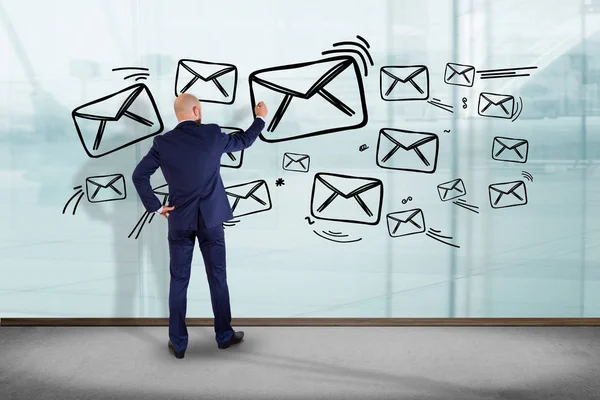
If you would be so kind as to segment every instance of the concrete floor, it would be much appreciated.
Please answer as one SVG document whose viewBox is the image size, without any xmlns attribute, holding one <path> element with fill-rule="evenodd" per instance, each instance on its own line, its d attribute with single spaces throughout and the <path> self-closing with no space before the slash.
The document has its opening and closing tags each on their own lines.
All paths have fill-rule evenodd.
<svg viewBox="0 0 600 400">
<path fill-rule="evenodd" d="M 184 360 L 175 359 L 167 349 L 167 328 L 50 328 L 11 328 L 0 328 L 0 399 L 298 399 L 421 399 L 438 400 L 503 399 L 507 400 L 600 399 L 600 328 L 338 328 L 283 328 L 235 327 L 246 332 L 245 342 L 225 350 L 218 350 L 211 327 L 189 327 L 190 343 Z"/>
</svg>

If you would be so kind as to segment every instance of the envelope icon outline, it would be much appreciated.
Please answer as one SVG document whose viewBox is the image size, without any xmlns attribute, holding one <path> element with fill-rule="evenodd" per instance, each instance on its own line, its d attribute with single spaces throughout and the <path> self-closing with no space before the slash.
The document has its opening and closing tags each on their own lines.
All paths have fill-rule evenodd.
<svg viewBox="0 0 600 400">
<path fill-rule="evenodd" d="M 112 153 L 141 141 L 159 134 L 163 131 L 164 125 L 159 113 L 157 105 L 150 91 L 146 85 L 139 83 L 87 103 L 76 108 L 71 112 L 78 135 L 87 155 L 92 158 L 98 158 Z M 121 141 L 110 148 L 100 150 L 101 144 L 111 138 L 109 134 L 107 139 L 107 127 L 120 126 L 126 120 L 132 120 L 147 128 L 151 128 L 149 133 L 144 134 L 132 140 Z M 146 98 L 151 106 L 150 117 L 153 121 L 140 115 L 136 112 L 130 110 L 139 98 Z M 92 132 L 80 125 L 85 121 L 97 121 Z M 107 104 L 117 109 L 106 110 L 99 112 L 92 109 Z M 116 99 L 125 98 L 122 102 L 111 104 Z M 125 130 L 130 132 L 130 128 Z"/>
<path fill-rule="evenodd" d="M 385 66 L 380 68 L 380 94 L 383 101 L 404 101 L 427 100 L 429 97 L 430 88 L 429 80 L 430 80 L 428 68 L 424 65 L 414 65 L 410 66 Z"/>
<path fill-rule="evenodd" d="M 376 154 L 377 165 L 382 168 L 411 172 L 432 173 L 436 172 L 439 150 L 439 136 L 433 133 L 410 131 L 406 130 L 387 128 L 382 128 L 379 133 Z"/>
<path fill-rule="evenodd" d="M 124 176 L 121 174 L 110 174 L 108 175 L 102 175 L 89 177 L 85 179 L 86 187 L 86 193 L 88 201 L 92 203 L 98 203 L 112 201 L 122 200 L 126 199 L 126 185 Z"/>
<path fill-rule="evenodd" d="M 287 171 L 302 172 L 306 173 L 309 172 L 310 164 L 310 156 L 305 154 L 292 153 L 286 152 L 283 157 L 283 161 L 282 168 Z"/>
<path fill-rule="evenodd" d="M 425 221 L 423 211 L 420 209 L 413 209 L 409 210 L 397 212 L 388 214 L 386 218 L 387 222 L 389 236 L 393 238 L 422 233 L 426 231 Z"/>
<path fill-rule="evenodd" d="M 380 222 L 383 203 L 383 182 L 375 178 L 361 177 L 328 173 L 316 173 L 314 179 L 311 196 L 311 214 L 314 218 L 332 221 L 370 225 L 376 225 Z M 351 213 L 346 209 L 339 213 L 339 206 L 352 206 Z M 318 193 L 320 198 L 316 199 Z"/>
<path fill-rule="evenodd" d="M 529 149 L 529 142 L 524 139 L 497 136 L 493 138 L 492 153 L 492 159 L 499 161 L 521 163 L 526 163 L 527 161 Z"/>
<path fill-rule="evenodd" d="M 272 208 L 272 204 L 269 190 L 266 181 L 262 180 L 258 180 L 250 182 L 231 186 L 225 188 L 226 193 L 231 206 L 232 213 L 234 218 L 258 213 L 267 211 Z"/>
<path fill-rule="evenodd" d="M 342 131 L 357 129 L 365 126 L 368 121 L 368 116 L 365 93 L 360 69 L 354 58 L 350 56 L 335 56 L 315 61 L 267 68 L 252 72 L 249 76 L 251 106 L 254 118 L 254 108 L 257 102 L 255 93 L 259 86 L 274 92 L 285 95 L 283 99 L 276 110 L 266 130 L 261 133 L 259 137 L 263 142 L 274 143 L 305 138 Z M 308 102 L 314 98 L 322 99 L 331 105 L 331 112 L 344 118 L 350 118 L 357 123 L 351 123 L 317 129 L 306 132 L 295 133 L 291 136 L 284 136 L 278 132 L 274 135 L 268 135 L 264 132 L 275 133 L 281 122 L 285 120 L 285 115 L 291 103 Z M 333 65 L 306 89 L 300 90 L 286 87 L 284 83 L 277 83 L 269 75 L 283 71 L 289 71 L 291 79 L 300 71 L 323 63 L 329 63 Z M 351 95 L 356 103 L 360 104 L 358 109 L 354 110 L 346 104 L 347 100 L 337 93 L 333 93 L 327 90 L 327 85 L 348 69 L 352 70 L 359 91 Z"/>
<path fill-rule="evenodd" d="M 507 119 L 512 119 L 515 112 L 515 98 L 511 95 L 497 94 L 485 92 L 482 92 L 479 97 L 478 110 L 478 114 L 484 117 Z"/>
<path fill-rule="evenodd" d="M 224 153 L 221 158 L 220 166 L 225 168 L 229 168 L 240 169 L 243 163 L 244 150 L 239 151 L 231 153 L 231 152 Z M 230 135 L 242 133 L 243 131 L 242 129 L 233 127 L 221 127 L 222 132 Z"/>
<path fill-rule="evenodd" d="M 527 205 L 528 201 L 526 186 L 524 181 L 510 181 L 512 182 L 498 183 L 489 185 L 489 194 L 490 204 L 492 208 L 504 208 Z"/>
<path fill-rule="evenodd" d="M 467 194 L 464 183 L 462 179 L 458 178 L 438 185 L 437 188 L 439 197 L 443 201 L 449 201 L 458 198 Z"/>
<path fill-rule="evenodd" d="M 220 94 L 211 98 L 197 96 L 200 101 L 211 103 L 224 104 L 233 104 L 235 100 L 237 89 L 238 71 L 236 66 L 232 64 L 211 62 L 189 59 L 181 59 L 178 63 L 175 80 L 175 95 L 176 97 L 191 90 L 197 85 L 206 84 L 213 85 Z M 228 77 L 232 77 L 233 81 L 231 87 L 226 87 L 220 82 L 219 78 Z M 186 71 L 186 76 L 191 78 L 185 82 L 183 76 Z"/>
<path fill-rule="evenodd" d="M 466 65 L 454 63 L 447 63 L 445 72 L 444 81 L 446 84 L 458 86 L 472 87 L 474 83 L 475 75 L 475 67 L 470 65 Z"/>
</svg>

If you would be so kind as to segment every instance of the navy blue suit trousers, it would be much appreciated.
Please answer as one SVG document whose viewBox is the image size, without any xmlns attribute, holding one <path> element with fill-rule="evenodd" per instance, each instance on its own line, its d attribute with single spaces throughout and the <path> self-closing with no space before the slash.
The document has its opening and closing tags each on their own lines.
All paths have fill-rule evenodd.
<svg viewBox="0 0 600 400">
<path fill-rule="evenodd" d="M 229 294 L 226 271 L 226 251 L 224 233 L 224 229 L 222 225 L 207 228 L 200 212 L 199 214 L 197 230 L 169 230 L 168 238 L 170 257 L 170 271 L 171 277 L 169 295 L 169 336 L 177 352 L 186 351 L 188 343 L 188 333 L 185 321 L 187 306 L 187 293 L 191 272 L 191 265 L 196 239 L 202 254 L 209 286 L 214 319 L 214 328 L 217 344 L 223 344 L 230 340 L 234 332 L 231 326 L 231 315 Z"/>
</svg>

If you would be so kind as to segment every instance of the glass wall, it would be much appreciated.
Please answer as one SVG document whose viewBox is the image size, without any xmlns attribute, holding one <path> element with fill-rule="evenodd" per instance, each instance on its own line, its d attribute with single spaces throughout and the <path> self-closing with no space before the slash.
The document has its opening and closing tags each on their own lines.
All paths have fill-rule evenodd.
<svg viewBox="0 0 600 400">
<path fill-rule="evenodd" d="M 16 0 L 0 1 L 0 221 L 0 317 L 168 317 L 169 264 L 165 219 L 147 217 L 130 178 L 134 167 L 152 145 L 152 138 L 176 126 L 172 105 L 176 93 L 189 92 L 203 100 L 203 123 L 218 123 L 227 133 L 250 126 L 253 101 L 265 101 L 271 111 L 261 138 L 242 154 L 223 155 L 221 174 L 231 193 L 242 198 L 258 184 L 263 203 L 241 203 L 235 219 L 225 225 L 230 289 L 233 317 L 599 317 L 600 195 L 598 160 L 600 153 L 600 5 L 593 1 L 441 0 L 236 1 L 124 0 L 35 2 L 35 6 Z M 188 297 L 188 317 L 213 317 L 201 253 L 196 249 Z M 169 193 L 159 169 L 151 181 L 161 201 Z M 276 112 L 283 101 L 291 100 L 285 112 Z"/>
</svg>

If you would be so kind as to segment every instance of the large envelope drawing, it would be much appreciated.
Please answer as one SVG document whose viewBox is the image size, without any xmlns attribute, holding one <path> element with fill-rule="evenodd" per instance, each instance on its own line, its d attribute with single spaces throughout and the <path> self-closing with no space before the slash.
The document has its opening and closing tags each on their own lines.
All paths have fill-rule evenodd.
<svg viewBox="0 0 600 400">
<path fill-rule="evenodd" d="M 363 83 L 360 70 L 354 58 L 350 56 L 336 56 L 315 61 L 264 69 L 253 72 L 249 77 L 251 105 L 253 112 L 258 99 L 275 106 L 271 121 L 265 130 L 260 135 L 261 140 L 271 143 L 300 139 L 324 134 L 361 128 L 366 125 L 368 118 Z"/>
<path fill-rule="evenodd" d="M 73 110 L 72 115 L 80 140 L 88 156 L 92 158 L 98 158 L 114 152 L 162 132 L 164 128 L 157 106 L 149 90 L 145 85 L 140 83 L 126 88 L 120 91 L 98 99 L 83 105 Z"/>
<path fill-rule="evenodd" d="M 227 168 L 241 168 L 243 162 L 244 150 L 239 151 L 231 153 L 229 152 L 222 154 L 220 166 Z M 231 127 L 221 127 L 221 132 L 231 135 L 242 133 L 243 131 L 242 129 Z"/>
<path fill-rule="evenodd" d="M 234 218 L 243 216 L 267 211 L 271 209 L 272 205 L 269 190 L 267 184 L 263 179 L 242 184 L 226 187 L 225 189 L 232 211 Z"/>
<path fill-rule="evenodd" d="M 112 174 L 108 175 L 95 176 L 86 178 L 86 193 L 89 202 L 96 203 L 111 201 L 122 200 L 126 199 L 126 185 L 124 177 L 122 174 Z"/>
<path fill-rule="evenodd" d="M 486 117 L 495 118 L 512 119 L 515 112 L 515 100 L 513 96 L 509 95 L 489 93 L 487 92 L 482 92 L 479 97 L 478 110 L 479 115 Z"/>
<path fill-rule="evenodd" d="M 421 209 L 412 209 L 409 210 L 391 213 L 387 215 L 388 234 L 392 237 L 398 237 L 411 235 L 415 234 L 424 233 L 426 229 L 425 224 L 424 215 Z"/>
<path fill-rule="evenodd" d="M 283 157 L 283 169 L 288 171 L 303 172 L 308 173 L 310 165 L 310 156 L 305 154 L 292 153 L 286 152 Z"/>
<path fill-rule="evenodd" d="M 455 179 L 448 182 L 443 183 L 437 186 L 438 194 L 442 201 L 449 201 L 465 195 L 467 194 L 464 183 L 462 179 Z"/>
<path fill-rule="evenodd" d="M 351 176 L 328 173 L 316 173 L 311 194 L 311 213 L 313 217 L 325 220 L 372 225 L 377 225 L 380 221 L 383 199 L 383 184 L 381 180 L 373 178 Z"/>
<path fill-rule="evenodd" d="M 434 173 L 437 167 L 438 154 L 439 150 L 439 139 L 437 135 L 433 133 L 419 132 L 387 128 L 380 130 L 377 146 L 376 157 L 378 166 L 382 168 L 406 171 L 429 173 Z"/>
<path fill-rule="evenodd" d="M 492 208 L 505 208 L 526 205 L 528 201 L 527 196 L 526 186 L 524 181 L 514 181 L 502 183 L 492 184 L 489 187 L 489 195 L 490 203 Z"/>
<path fill-rule="evenodd" d="M 474 83 L 475 73 L 475 67 L 470 65 L 466 65 L 453 63 L 447 63 L 445 73 L 444 82 L 450 85 L 463 86 L 468 87 L 472 87 Z"/>
<path fill-rule="evenodd" d="M 429 72 L 427 67 L 423 65 L 417 65 L 413 66 L 385 66 L 380 69 L 380 90 L 381 98 L 385 101 L 398 101 L 427 100 L 429 97 Z"/>
<path fill-rule="evenodd" d="M 200 101 L 213 103 L 228 104 L 232 104 L 235 100 L 238 75 L 237 67 L 231 64 L 211 62 L 187 59 L 181 59 L 178 63 L 175 81 L 175 97 L 183 93 L 190 92 L 196 96 Z"/>
<path fill-rule="evenodd" d="M 492 152 L 492 158 L 495 160 L 500 161 L 522 163 L 526 163 L 528 156 L 529 144 L 527 140 L 523 139 L 504 137 L 496 137 L 493 139 Z"/>
</svg>

